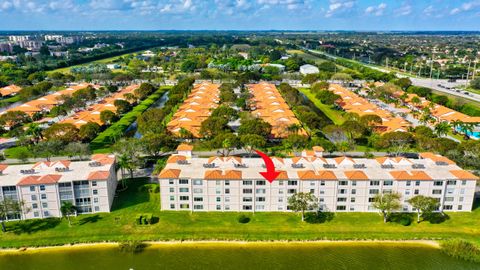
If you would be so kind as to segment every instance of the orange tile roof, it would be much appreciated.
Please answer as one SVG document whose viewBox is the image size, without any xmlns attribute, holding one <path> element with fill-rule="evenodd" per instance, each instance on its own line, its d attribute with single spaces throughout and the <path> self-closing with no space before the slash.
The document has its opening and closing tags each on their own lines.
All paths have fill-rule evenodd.
<svg viewBox="0 0 480 270">
<path fill-rule="evenodd" d="M 62 176 L 60 175 L 50 174 L 46 174 L 48 175 L 38 176 L 33 176 L 33 175 L 22 178 L 18 184 L 20 186 L 29 185 L 48 184 L 53 184 L 58 182 Z"/>
<path fill-rule="evenodd" d="M 181 170 L 177 169 L 165 169 L 161 171 L 158 177 L 158 178 L 165 179 L 170 179 L 179 178 L 179 176 L 181 172 Z"/>
<path fill-rule="evenodd" d="M 0 89 L 0 96 L 6 96 L 18 93 L 22 88 L 16 85 L 12 85 L 14 84 L 1 88 Z"/>
<path fill-rule="evenodd" d="M 0 172 L 4 171 L 7 167 L 8 169 L 8 165 L 6 164 L 0 164 Z"/>
<path fill-rule="evenodd" d="M 298 171 L 297 174 L 300 180 L 337 180 L 337 178 L 333 171 L 327 170 L 323 170 L 317 173 L 316 173 L 312 170 L 306 170 L 302 171 Z"/>
<path fill-rule="evenodd" d="M 389 172 L 395 180 L 411 180 L 409 181 L 416 180 L 432 180 L 432 178 L 424 171 L 391 171 Z"/>
<path fill-rule="evenodd" d="M 191 151 L 193 150 L 193 146 L 189 144 L 185 144 L 183 143 L 179 145 L 178 146 L 176 150 L 179 151 Z"/>
<path fill-rule="evenodd" d="M 462 180 L 478 180 L 479 178 L 479 177 L 467 171 L 463 170 L 452 170 L 449 172 L 457 178 L 457 179 Z"/>
<path fill-rule="evenodd" d="M 362 171 L 358 170 L 354 170 L 350 171 L 345 171 L 344 173 L 347 178 L 347 179 L 352 180 L 369 180 L 368 176 Z"/>
<path fill-rule="evenodd" d="M 429 152 L 424 152 L 419 154 L 420 157 L 425 159 L 429 159 L 435 162 L 444 162 L 448 164 L 453 165 L 455 164 L 455 162 L 451 160 L 446 157 L 436 154 Z"/>
<path fill-rule="evenodd" d="M 186 157 L 181 155 L 172 155 L 167 159 L 167 163 L 176 163 L 181 160 L 181 161 L 186 160 Z"/>
<path fill-rule="evenodd" d="M 92 172 L 88 175 L 87 180 L 107 180 L 109 178 L 110 174 L 110 172 L 108 171 L 95 171 L 93 172 Z"/>
</svg>

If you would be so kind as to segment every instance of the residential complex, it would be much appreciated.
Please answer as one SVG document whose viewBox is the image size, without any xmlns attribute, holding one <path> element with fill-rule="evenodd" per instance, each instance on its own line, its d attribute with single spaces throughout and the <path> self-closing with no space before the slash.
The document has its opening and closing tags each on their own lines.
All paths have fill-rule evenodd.
<svg viewBox="0 0 480 270">
<path fill-rule="evenodd" d="M 201 158 L 191 157 L 187 147 L 182 146 L 181 154 L 172 155 L 168 160 L 166 166 L 159 175 L 162 210 L 215 211 L 289 211 L 288 197 L 297 192 L 310 192 L 318 198 L 319 208 L 324 211 L 371 212 L 378 211 L 372 207 L 375 194 L 394 192 L 401 194 L 402 211 L 414 211 L 406 201 L 417 194 L 436 198 L 440 204 L 440 210 L 449 211 L 471 211 L 474 199 L 476 176 L 462 169 L 446 157 L 430 153 L 421 153 L 418 159 L 409 159 L 401 157 L 384 157 L 372 159 L 343 157 L 331 158 L 322 158 L 322 148 L 316 148 L 312 151 L 303 151 L 302 156 L 291 158 L 272 158 L 276 169 L 281 172 L 278 178 L 272 183 L 266 182 L 259 173 L 265 171 L 264 161 L 259 158 L 221 157 Z"/>
<path fill-rule="evenodd" d="M 115 167 L 115 159 L 114 155 L 96 154 L 88 161 L 66 161 L 39 162 L 35 164 L 12 165 L 0 164 L 0 201 L 7 199 L 24 202 L 23 213 L 19 215 L 8 215 L 8 220 L 54 217 L 62 217 L 60 208 L 63 202 L 68 201 L 72 202 L 77 208 L 77 213 L 87 213 L 110 212 L 115 194 L 117 183 L 117 179 Z"/>
<path fill-rule="evenodd" d="M 131 85 L 105 98 L 90 106 L 84 110 L 77 112 L 73 115 L 60 122 L 63 123 L 69 123 L 73 124 L 77 127 L 81 127 L 89 122 L 93 122 L 101 125 L 106 124 L 101 121 L 100 115 L 102 111 L 109 110 L 116 113 L 117 109 L 114 104 L 115 100 L 120 100 L 118 99 L 126 100 L 126 94 L 133 94 L 135 90 L 140 86 L 138 85 Z"/>
<path fill-rule="evenodd" d="M 260 118 L 269 123 L 272 127 L 272 136 L 276 138 L 283 138 L 289 136 L 288 127 L 292 125 L 301 125 L 301 124 L 289 107 L 274 84 L 264 82 L 256 84 L 249 84 L 247 87 L 252 96 L 250 100 L 251 108 L 253 115 Z M 298 133 L 306 134 L 302 128 Z"/>
<path fill-rule="evenodd" d="M 342 98 L 337 101 L 337 105 L 347 112 L 356 113 L 361 116 L 366 115 L 379 115 L 382 119 L 382 124 L 376 125 L 375 130 L 380 133 L 391 132 L 399 131 L 406 132 L 411 124 L 407 121 L 400 117 L 394 116 L 388 111 L 380 108 L 374 104 L 370 103 L 369 101 L 361 97 L 349 90 L 337 84 L 331 84 L 329 90 L 340 96 Z"/>
<path fill-rule="evenodd" d="M 200 137 L 199 131 L 201 127 L 201 123 L 209 117 L 212 110 L 218 107 L 220 90 L 219 89 L 220 85 L 206 82 L 203 83 L 194 85 L 194 86 L 189 96 L 179 108 L 171 120 L 167 125 L 167 129 L 174 134 L 178 134 L 183 129 L 184 129 L 190 132 L 196 137 Z"/>
<path fill-rule="evenodd" d="M 16 85 L 12 85 L 14 84 L 0 88 L 0 97 L 13 96 L 17 94 L 22 88 Z"/>
</svg>

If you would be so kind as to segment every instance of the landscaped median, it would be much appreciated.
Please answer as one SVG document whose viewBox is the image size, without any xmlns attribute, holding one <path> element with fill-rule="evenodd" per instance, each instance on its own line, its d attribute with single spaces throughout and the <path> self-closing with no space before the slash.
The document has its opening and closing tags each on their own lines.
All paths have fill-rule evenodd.
<svg viewBox="0 0 480 270">
<path fill-rule="evenodd" d="M 129 240 L 150 241 L 214 240 L 245 241 L 264 241 L 283 240 L 287 241 L 344 240 L 433 240 L 462 239 L 480 245 L 479 208 L 470 213 L 448 213 L 449 218 L 438 225 L 425 221 L 418 224 L 413 221 L 408 227 L 394 221 L 384 224 L 381 216 L 376 213 L 336 213 L 333 218 L 319 223 L 302 222 L 300 216 L 294 213 L 268 212 L 247 213 L 225 212 L 160 211 L 160 195 L 152 188 L 144 188 L 145 185 L 151 185 L 146 177 L 129 181 L 127 190 L 120 193 L 115 199 L 112 213 L 81 215 L 72 219 L 71 228 L 66 219 L 38 219 L 7 223 L 8 232 L 0 234 L 0 247 L 5 248 L 13 248 L 101 242 L 120 242 Z M 137 224 L 138 214 L 151 214 L 158 219 L 152 224 Z M 239 222 L 239 217 L 242 213 L 251 219 L 246 223 Z"/>
<path fill-rule="evenodd" d="M 298 90 L 302 93 L 319 109 L 330 119 L 337 125 L 341 125 L 345 121 L 340 111 L 334 110 L 331 106 L 324 104 L 307 88 L 299 88 Z"/>
<path fill-rule="evenodd" d="M 108 147 L 115 142 L 115 140 L 121 137 L 130 125 L 131 126 L 135 121 L 138 117 L 167 92 L 171 87 L 165 86 L 160 88 L 154 93 L 140 103 L 136 106 L 129 112 L 122 116 L 120 120 L 116 122 L 109 127 L 98 135 L 90 144 L 91 149 L 95 152 L 107 152 L 109 151 Z"/>
</svg>

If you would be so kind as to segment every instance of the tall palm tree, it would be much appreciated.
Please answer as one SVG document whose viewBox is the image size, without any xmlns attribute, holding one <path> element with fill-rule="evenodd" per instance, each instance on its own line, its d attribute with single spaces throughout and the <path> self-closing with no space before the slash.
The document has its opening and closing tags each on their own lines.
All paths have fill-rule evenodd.
<svg viewBox="0 0 480 270">
<path fill-rule="evenodd" d="M 450 124 L 447 122 L 441 122 L 437 124 L 434 129 L 435 134 L 440 137 L 447 135 L 451 128 Z"/>
<path fill-rule="evenodd" d="M 126 184 L 126 178 L 124 177 L 125 171 L 129 166 L 129 163 L 128 156 L 124 154 L 125 155 L 120 155 L 118 158 L 117 163 L 120 168 L 121 172 L 121 179 L 122 185 L 125 189 L 127 187 Z"/>
<path fill-rule="evenodd" d="M 455 120 L 450 123 L 454 131 L 455 134 L 458 130 L 459 128 L 462 132 L 463 130 L 461 128 L 464 123 L 462 121 L 458 120 Z"/>
<path fill-rule="evenodd" d="M 43 138 L 42 132 L 43 130 L 38 123 L 31 123 L 27 125 L 27 128 L 25 132 L 26 135 L 30 136 L 35 145 L 37 143 Z"/>
<path fill-rule="evenodd" d="M 286 129 L 289 134 L 297 134 L 301 129 L 301 125 L 299 124 L 293 124 L 289 125 Z"/>
</svg>

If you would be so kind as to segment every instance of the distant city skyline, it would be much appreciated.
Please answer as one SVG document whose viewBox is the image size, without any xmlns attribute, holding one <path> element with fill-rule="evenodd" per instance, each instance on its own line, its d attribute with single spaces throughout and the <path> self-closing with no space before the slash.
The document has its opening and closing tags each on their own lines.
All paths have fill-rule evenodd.
<svg viewBox="0 0 480 270">
<path fill-rule="evenodd" d="M 403 1 L 393 0 L 273 0 L 124 0 L 117 1 L 108 0 L 0 0 L 0 30 L 315 30 L 400 31 L 415 31 L 460 30 L 473 31 L 480 30 L 480 0 L 433 0 L 419 1 L 407 0 Z"/>
</svg>

